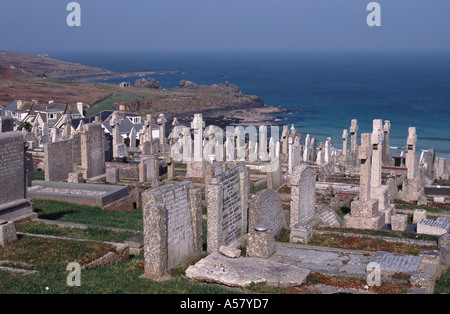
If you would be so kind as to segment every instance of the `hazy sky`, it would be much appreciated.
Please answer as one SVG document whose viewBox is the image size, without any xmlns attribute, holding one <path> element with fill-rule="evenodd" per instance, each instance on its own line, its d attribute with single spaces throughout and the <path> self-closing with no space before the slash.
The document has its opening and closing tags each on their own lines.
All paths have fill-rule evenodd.
<svg viewBox="0 0 450 314">
<path fill-rule="evenodd" d="M 365 9 L 370 0 L 127 0 L 77 0 L 81 7 L 81 27 L 70 27 L 66 24 L 68 0 L 0 0 L 0 49 L 24 52 L 114 50 L 140 50 L 144 51 L 161 50 L 373 50 L 438 50 L 450 52 L 450 0 L 383 0 L 377 1 L 381 6 L 381 27 L 369 27 L 365 21 L 369 12 Z"/>
</svg>

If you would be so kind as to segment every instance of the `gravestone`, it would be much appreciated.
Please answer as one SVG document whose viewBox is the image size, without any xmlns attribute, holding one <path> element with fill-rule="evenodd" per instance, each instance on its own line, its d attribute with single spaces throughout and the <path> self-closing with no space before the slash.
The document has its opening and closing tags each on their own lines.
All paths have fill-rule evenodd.
<svg viewBox="0 0 450 314">
<path fill-rule="evenodd" d="M 214 252 L 219 250 L 220 246 L 229 244 L 247 232 L 248 220 L 247 222 L 248 207 L 249 179 L 244 165 L 238 165 L 233 168 L 218 175 L 212 178 L 211 182 L 208 186 L 207 205 L 208 218 L 207 223 L 207 248 L 208 252 Z"/>
<path fill-rule="evenodd" d="M 0 117 L 0 133 L 2 133 L 9 132 L 14 130 L 14 120 L 12 117 L 8 116 L 2 116 L 4 117 Z"/>
<path fill-rule="evenodd" d="M 393 214 L 391 218 L 391 230 L 396 231 L 405 231 L 407 228 L 407 222 L 408 216 L 404 214 Z"/>
<path fill-rule="evenodd" d="M 104 141 L 105 145 L 105 162 L 111 162 L 113 159 L 113 139 L 111 134 L 107 133 L 105 133 L 105 137 Z"/>
<path fill-rule="evenodd" d="M 436 152 L 435 149 L 428 149 L 427 152 L 427 163 L 426 174 L 429 179 L 433 180 L 434 178 L 434 168 Z"/>
<path fill-rule="evenodd" d="M 193 161 L 188 161 L 187 166 L 187 171 L 186 178 L 204 178 L 204 174 L 205 170 L 206 162 L 203 157 L 203 128 L 205 127 L 205 123 L 202 118 L 202 114 L 195 114 L 193 120 L 191 124 L 191 129 L 193 130 L 194 136 L 193 150 L 194 152 Z"/>
<path fill-rule="evenodd" d="M 14 223 L 10 221 L 8 221 L 0 220 L 0 246 L 4 246 L 9 243 L 16 241 L 18 239 Z"/>
<path fill-rule="evenodd" d="M 290 226 L 293 226 L 298 223 L 309 223 L 314 218 L 315 208 L 315 182 L 316 174 L 313 167 L 305 165 L 301 165 L 295 169 L 291 179 L 291 203 Z"/>
<path fill-rule="evenodd" d="M 107 169 L 106 167 L 106 182 L 114 184 L 118 183 L 120 181 L 119 176 L 119 168 L 112 168 L 108 167 Z"/>
<path fill-rule="evenodd" d="M 82 172 L 85 179 L 101 175 L 105 173 L 106 169 L 105 163 L 104 140 L 104 133 L 100 122 L 93 122 L 95 123 L 86 124 L 84 127 L 84 131 L 81 132 L 81 162 Z"/>
<path fill-rule="evenodd" d="M 187 181 L 169 185 L 154 189 L 150 189 L 142 193 L 144 228 L 144 240 L 145 276 L 155 278 L 161 277 L 165 272 L 186 262 L 201 252 L 202 244 L 201 194 L 199 189 L 194 189 L 192 183 Z"/>
<path fill-rule="evenodd" d="M 440 235 L 445 234 L 450 232 L 450 218 L 446 218 L 440 217 L 435 220 L 427 219 L 425 218 L 420 220 L 417 224 L 417 233 L 419 234 Z"/>
<path fill-rule="evenodd" d="M 402 189 L 399 193 L 399 198 L 405 201 L 415 201 L 419 202 L 424 201 L 426 205 L 426 199 L 424 190 L 423 169 L 418 167 L 417 160 L 416 150 L 417 136 L 415 127 L 409 127 L 408 130 L 407 144 L 405 149 L 406 151 L 406 157 L 407 177 L 403 182 Z"/>
<path fill-rule="evenodd" d="M 69 174 L 73 172 L 73 164 L 71 150 L 72 152 L 72 140 L 70 139 L 44 144 L 44 153 L 45 175 L 45 181 L 62 181 L 68 178 Z"/>
<path fill-rule="evenodd" d="M 311 239 L 313 234 L 311 225 L 307 223 L 297 223 L 291 227 L 290 237 L 289 242 L 307 244 L 310 240 Z"/>
<path fill-rule="evenodd" d="M 249 230 L 253 229 L 258 225 L 264 225 L 273 231 L 275 235 L 279 234 L 283 227 L 286 227 L 286 220 L 282 205 L 281 199 L 278 192 L 268 189 L 257 192 L 250 202 L 249 211 Z"/>
<path fill-rule="evenodd" d="M 354 200 L 351 204 L 351 212 L 344 216 L 345 227 L 350 228 L 378 230 L 384 226 L 385 222 L 385 216 L 378 211 L 378 200 L 371 197 L 371 185 L 372 153 L 371 134 L 367 133 L 361 134 L 361 145 L 358 151 L 358 157 L 360 161 L 360 183 L 359 200 Z"/>
<path fill-rule="evenodd" d="M 31 216 L 35 216 L 32 206 L 26 197 L 27 188 L 26 190 L 24 159 L 25 157 L 22 133 L 18 131 L 12 131 L 10 132 L 0 133 L 0 219 L 5 220 L 11 220 L 24 215 Z"/>
<path fill-rule="evenodd" d="M 384 153 L 383 150 L 383 128 L 381 119 L 374 119 L 373 122 L 373 131 L 371 135 L 372 151 L 371 185 L 371 194 L 373 198 L 378 200 L 378 210 L 384 215 L 386 224 L 391 223 L 391 217 L 395 212 L 394 205 L 390 203 L 389 192 L 389 187 L 386 185 L 382 185 L 382 166 Z"/>
<path fill-rule="evenodd" d="M 345 156 L 347 155 L 348 139 L 348 133 L 347 129 L 344 129 L 343 131 L 342 138 L 343 142 L 342 155 Z"/>
<path fill-rule="evenodd" d="M 384 123 L 383 130 L 384 134 L 383 143 L 384 143 L 383 150 L 383 155 L 382 159 L 383 161 L 383 165 L 392 167 L 394 162 L 390 153 L 390 147 L 389 145 L 391 124 L 389 120 L 385 120 Z"/>
<path fill-rule="evenodd" d="M 396 273 L 400 273 L 411 274 L 417 270 L 421 262 L 422 257 L 392 253 L 377 251 L 370 260 L 370 262 L 374 262 L 379 264 L 381 269 L 381 275 L 392 275 Z"/>
<path fill-rule="evenodd" d="M 273 230 L 268 228 L 264 225 L 256 225 L 255 228 L 250 229 L 249 234 L 246 252 L 248 257 L 269 258 L 274 254 L 276 250 L 275 243 L 274 234 Z"/>
<path fill-rule="evenodd" d="M 300 132 L 296 131 L 290 135 L 288 139 L 288 170 L 289 174 L 292 174 L 294 168 L 300 165 L 301 160 L 304 156 L 301 156 L 301 144 L 300 146 L 301 137 Z"/>
<path fill-rule="evenodd" d="M 316 212 L 316 215 L 319 221 L 319 226 L 338 228 L 343 227 L 344 223 L 341 217 L 332 209 L 328 207 L 324 207 Z"/>
</svg>

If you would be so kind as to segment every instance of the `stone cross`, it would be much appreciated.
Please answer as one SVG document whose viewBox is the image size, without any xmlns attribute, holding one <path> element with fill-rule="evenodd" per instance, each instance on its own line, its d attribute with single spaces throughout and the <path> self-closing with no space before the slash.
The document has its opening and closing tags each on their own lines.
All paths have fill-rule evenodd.
<svg viewBox="0 0 450 314">
<path fill-rule="evenodd" d="M 167 120 L 164 114 L 160 114 L 157 120 L 157 124 L 159 125 L 159 132 L 160 146 L 160 150 L 163 152 L 165 152 L 165 142 L 166 138 L 165 131 L 165 124 L 167 121 Z"/>
<path fill-rule="evenodd" d="M 144 124 L 146 128 L 146 133 L 144 137 L 145 141 L 150 142 L 151 142 L 153 138 L 152 131 L 152 116 L 151 114 L 147 114 L 146 116 L 146 120 L 145 120 Z"/>
<path fill-rule="evenodd" d="M 384 135 L 383 156 L 383 163 L 386 163 L 384 164 L 389 165 L 390 158 L 391 158 L 389 153 L 390 149 L 389 144 L 389 138 L 390 134 L 391 124 L 389 120 L 385 120 L 383 128 Z"/>
<path fill-rule="evenodd" d="M 314 137 L 312 137 L 311 142 L 311 154 L 310 161 L 314 162 L 316 161 L 317 153 L 317 145 L 316 138 Z"/>
<path fill-rule="evenodd" d="M 202 114 L 194 114 L 194 118 L 191 124 L 191 129 L 193 129 L 194 133 L 194 161 L 202 161 L 203 159 L 203 128 L 205 127 L 205 123 L 202 118 Z"/>
<path fill-rule="evenodd" d="M 303 153 L 303 161 L 307 162 L 310 161 L 310 153 L 311 147 L 310 148 L 311 143 L 310 140 L 310 136 L 311 135 L 307 134 L 305 140 L 305 147 Z"/>
<path fill-rule="evenodd" d="M 433 179 L 434 177 L 434 170 L 435 156 L 436 154 L 435 149 L 431 149 L 433 148 L 427 150 L 427 166 L 426 173 L 428 177 L 428 178 Z"/>
<path fill-rule="evenodd" d="M 371 133 L 362 133 L 361 136 L 361 145 L 358 150 L 358 158 L 361 164 L 360 175 L 360 193 L 359 200 L 364 202 L 371 200 L 371 164 L 372 154 Z"/>
<path fill-rule="evenodd" d="M 373 131 L 371 135 L 372 153 L 372 162 L 371 185 L 372 188 L 376 188 L 380 187 L 381 183 L 382 163 L 382 150 L 383 132 L 382 119 L 374 119 L 373 122 Z"/>
<path fill-rule="evenodd" d="M 407 175 L 407 179 L 415 179 L 417 170 L 416 159 L 417 159 L 416 152 L 416 145 L 417 141 L 416 128 L 414 127 L 409 127 L 408 132 L 407 144 L 406 149 L 406 159 Z"/>
<path fill-rule="evenodd" d="M 123 143 L 123 139 L 120 134 L 119 125 L 122 120 L 119 113 L 116 110 L 111 116 L 111 118 L 109 122 L 109 124 L 112 128 L 113 144 L 113 157 L 115 158 L 119 156 L 117 149 L 118 145 Z"/>
<path fill-rule="evenodd" d="M 64 114 L 63 117 L 64 128 L 63 131 L 63 136 L 61 136 L 65 139 L 69 138 L 71 134 L 71 121 L 72 119 L 70 114 Z"/>
<path fill-rule="evenodd" d="M 49 134 L 49 127 L 47 123 L 44 123 L 42 127 L 42 136 L 48 136 Z"/>
<path fill-rule="evenodd" d="M 130 132 L 130 144 L 129 146 L 133 148 L 137 147 L 136 146 L 136 138 L 137 134 L 135 133 L 137 133 L 135 127 L 133 126 Z"/>
<path fill-rule="evenodd" d="M 351 136 L 351 151 L 352 153 L 356 153 L 358 150 L 357 140 L 357 136 L 358 128 L 357 119 L 352 119 L 351 122 L 350 132 Z"/>
<path fill-rule="evenodd" d="M 346 156 L 347 154 L 348 138 L 348 133 L 347 129 L 344 129 L 343 132 L 342 137 L 343 141 L 343 145 L 342 152 L 343 156 Z"/>
<path fill-rule="evenodd" d="M 329 163 L 331 160 L 331 139 L 332 138 L 328 137 L 325 143 L 324 154 L 324 159 L 325 163 Z"/>
<path fill-rule="evenodd" d="M 322 141 L 320 141 L 319 144 L 319 151 L 317 155 L 316 162 L 317 165 L 322 165 L 324 162 L 324 154 L 323 149 L 324 151 L 324 145 Z"/>
<path fill-rule="evenodd" d="M 262 161 L 269 161 L 270 159 L 270 157 L 267 151 L 267 126 L 263 125 L 262 124 L 259 128 L 259 159 Z"/>
<path fill-rule="evenodd" d="M 282 144 L 282 154 L 286 155 L 288 152 L 288 142 L 289 130 L 287 125 L 285 125 L 284 124 L 281 138 Z"/>
</svg>

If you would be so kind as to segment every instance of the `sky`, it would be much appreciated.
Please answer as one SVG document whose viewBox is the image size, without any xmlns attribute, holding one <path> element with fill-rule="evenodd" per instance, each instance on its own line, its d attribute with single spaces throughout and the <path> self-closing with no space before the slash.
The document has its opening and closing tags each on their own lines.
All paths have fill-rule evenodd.
<svg viewBox="0 0 450 314">
<path fill-rule="evenodd" d="M 316 51 L 320 50 L 331 51 L 353 50 L 364 51 L 450 51 L 450 0 L 379 0 L 381 11 L 381 26 L 368 27 L 366 20 L 369 11 L 365 8 L 371 0 L 125 0 L 78 0 L 81 10 L 81 27 L 69 27 L 65 21 L 70 12 L 65 9 L 71 0 L 0 0 L 0 49 L 29 53 L 44 53 L 48 51 L 251 51 Z"/>
</svg>

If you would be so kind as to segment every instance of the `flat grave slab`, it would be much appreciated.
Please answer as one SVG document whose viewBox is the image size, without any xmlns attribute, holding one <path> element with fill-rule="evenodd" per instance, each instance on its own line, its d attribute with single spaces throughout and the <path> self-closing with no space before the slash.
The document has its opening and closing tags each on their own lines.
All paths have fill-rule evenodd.
<svg viewBox="0 0 450 314">
<path fill-rule="evenodd" d="M 186 275 L 188 278 L 219 283 L 229 286 L 233 286 L 244 287 L 250 285 L 252 282 L 257 283 L 267 282 L 268 285 L 283 287 L 298 286 L 304 283 L 310 272 L 309 270 L 265 259 L 248 257 L 230 258 L 224 256 L 217 252 L 215 252 L 186 269 Z"/>
<path fill-rule="evenodd" d="M 369 262 L 375 262 L 379 264 L 381 268 L 381 274 L 392 275 L 396 273 L 402 273 L 411 274 L 417 270 L 422 259 L 421 257 L 392 253 L 377 251 L 373 256 Z"/>
<path fill-rule="evenodd" d="M 128 196 L 128 186 L 107 185 L 97 184 L 73 183 L 62 182 L 42 181 L 36 180 L 32 181 L 32 185 L 28 190 L 28 197 L 34 199 L 43 199 L 59 201 L 82 205 L 103 207 L 124 197 Z"/>
</svg>

